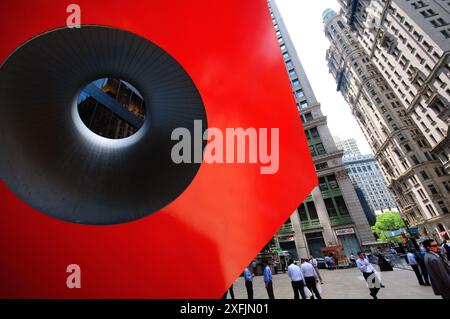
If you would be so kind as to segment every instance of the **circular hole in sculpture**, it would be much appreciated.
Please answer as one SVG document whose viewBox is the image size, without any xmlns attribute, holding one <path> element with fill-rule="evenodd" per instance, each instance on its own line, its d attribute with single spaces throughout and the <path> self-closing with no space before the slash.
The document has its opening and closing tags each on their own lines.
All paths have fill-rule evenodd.
<svg viewBox="0 0 450 319">
<path fill-rule="evenodd" d="M 133 135 L 142 127 L 146 119 L 145 102 L 140 92 L 131 84 L 119 78 L 106 77 L 93 81 L 84 87 L 78 97 L 77 102 L 79 115 L 82 121 L 87 128 L 94 133 L 105 138 L 114 139 L 122 139 Z"/>
</svg>

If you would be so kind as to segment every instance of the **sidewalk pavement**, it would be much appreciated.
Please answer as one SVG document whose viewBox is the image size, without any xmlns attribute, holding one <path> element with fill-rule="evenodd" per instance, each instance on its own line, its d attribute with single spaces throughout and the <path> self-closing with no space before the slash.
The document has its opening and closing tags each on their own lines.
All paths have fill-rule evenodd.
<svg viewBox="0 0 450 319">
<path fill-rule="evenodd" d="M 322 286 L 323 291 L 322 296 L 325 299 L 371 299 L 367 285 L 360 271 L 356 268 L 332 270 L 321 269 L 320 272 L 324 282 Z M 440 299 L 440 296 L 435 296 L 431 287 L 420 286 L 413 271 L 400 269 L 394 269 L 394 271 L 380 273 L 382 282 L 387 288 L 382 288 L 378 294 L 378 299 Z M 293 299 L 293 290 L 287 274 L 288 273 L 273 275 L 273 283 L 275 298 L 282 299 Z M 256 276 L 253 281 L 255 299 L 268 299 L 262 276 Z M 239 277 L 234 284 L 234 290 L 236 299 L 246 299 L 247 296 L 243 278 Z"/>
</svg>

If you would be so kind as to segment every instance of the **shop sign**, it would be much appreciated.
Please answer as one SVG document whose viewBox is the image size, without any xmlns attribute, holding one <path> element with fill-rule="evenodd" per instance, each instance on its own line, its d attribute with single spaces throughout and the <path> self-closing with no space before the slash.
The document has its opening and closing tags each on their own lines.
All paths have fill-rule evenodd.
<svg viewBox="0 0 450 319">
<path fill-rule="evenodd" d="M 336 235 L 338 236 L 342 236 L 346 235 L 355 234 L 354 228 L 346 228 L 344 229 L 339 229 L 335 231 Z"/>
</svg>

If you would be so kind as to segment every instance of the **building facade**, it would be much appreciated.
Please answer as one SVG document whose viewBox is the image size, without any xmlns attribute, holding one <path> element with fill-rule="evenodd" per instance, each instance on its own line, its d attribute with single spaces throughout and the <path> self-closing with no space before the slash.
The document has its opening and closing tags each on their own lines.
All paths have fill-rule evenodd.
<svg viewBox="0 0 450 319">
<path fill-rule="evenodd" d="M 357 155 L 361 155 L 361 153 L 357 145 L 357 143 L 355 139 L 343 139 L 343 140 L 338 137 L 334 136 L 333 138 L 335 142 L 338 149 L 344 151 L 344 157 L 348 154 Z"/>
<path fill-rule="evenodd" d="M 338 90 L 342 93 L 364 133 L 387 180 L 389 188 L 394 195 L 401 212 L 411 225 L 419 226 L 422 235 L 441 239 L 448 238 L 450 226 L 450 207 L 449 144 L 448 131 L 449 119 L 450 81 L 449 56 L 450 42 L 448 30 L 450 21 L 449 6 L 450 1 L 364 0 L 338 0 L 342 8 L 339 15 L 329 9 L 324 12 L 325 33 L 331 44 L 326 56 L 330 72 L 335 77 Z"/>
<path fill-rule="evenodd" d="M 373 155 L 353 155 L 349 154 L 343 158 L 346 169 L 353 184 L 360 188 L 364 195 L 371 209 L 375 214 L 379 214 L 385 211 L 398 211 L 396 202 L 388 189 L 386 181 L 379 168 L 375 160 Z"/>
<path fill-rule="evenodd" d="M 355 139 L 341 139 L 338 137 L 333 137 L 339 150 L 343 150 L 344 154 L 343 161 L 353 185 L 359 188 L 363 194 L 372 212 L 378 214 L 384 211 L 397 211 L 397 205 L 391 193 L 389 192 L 386 181 L 373 155 L 363 155 L 362 156 Z"/>
<path fill-rule="evenodd" d="M 373 235 L 356 193 L 342 161 L 343 152 L 338 150 L 327 126 L 327 118 L 322 114 L 320 106 L 313 91 L 276 5 L 273 1 L 268 1 L 271 16 L 282 54 L 291 83 L 293 92 L 314 162 L 319 179 L 319 184 L 279 231 L 275 237 L 276 244 L 284 250 L 288 250 L 294 258 L 303 258 L 311 255 L 322 256 L 321 249 L 327 246 L 342 245 L 347 255 L 358 252 L 362 244 L 374 241 Z"/>
</svg>

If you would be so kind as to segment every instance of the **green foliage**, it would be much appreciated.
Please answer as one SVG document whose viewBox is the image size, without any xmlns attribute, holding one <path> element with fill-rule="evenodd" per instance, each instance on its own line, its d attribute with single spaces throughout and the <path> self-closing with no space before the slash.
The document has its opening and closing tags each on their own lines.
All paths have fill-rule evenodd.
<svg viewBox="0 0 450 319">
<path fill-rule="evenodd" d="M 392 231 L 405 227 L 403 220 L 398 212 L 389 211 L 391 212 L 386 212 L 378 216 L 377 216 L 375 225 L 371 227 L 374 232 L 379 236 L 378 241 L 384 241 L 388 240 L 390 241 L 401 242 L 401 238 L 387 238 L 386 234 Z"/>
</svg>

